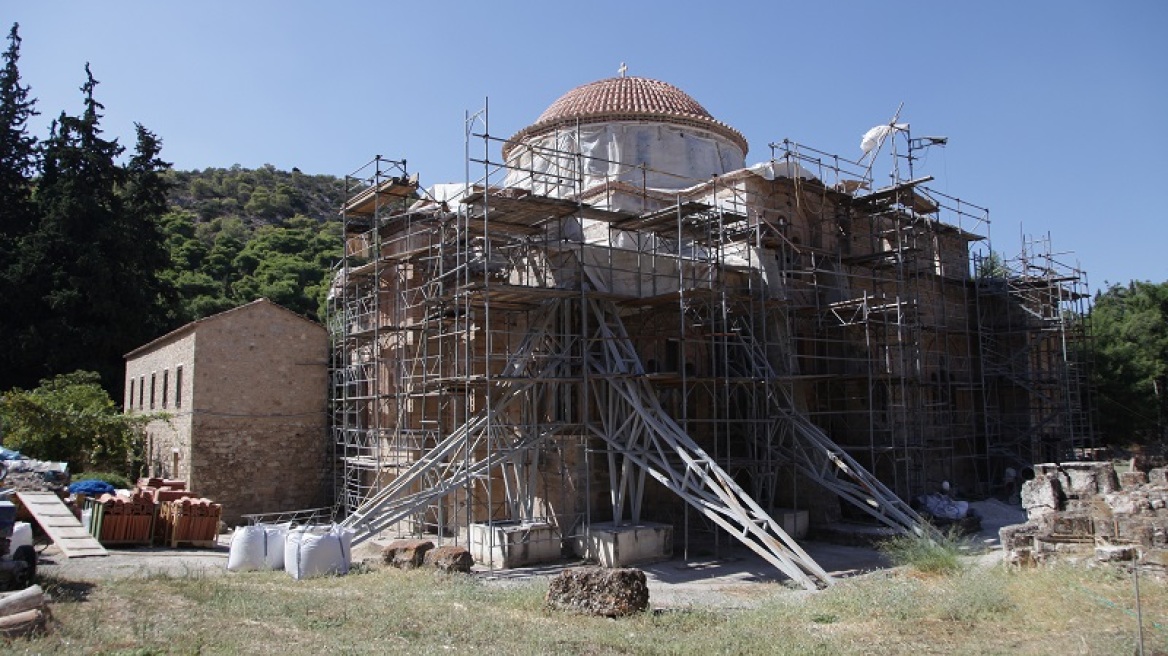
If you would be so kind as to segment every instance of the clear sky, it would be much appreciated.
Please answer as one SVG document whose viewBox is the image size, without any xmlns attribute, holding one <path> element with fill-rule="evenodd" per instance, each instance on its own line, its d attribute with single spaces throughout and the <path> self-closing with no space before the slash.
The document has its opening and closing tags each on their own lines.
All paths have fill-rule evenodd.
<svg viewBox="0 0 1168 656">
<path fill-rule="evenodd" d="M 1168 2 L 995 1 L 977 2 L 645 2 L 559 2 L 231 1 L 167 2 L 0 0 L 3 29 L 21 23 L 23 79 L 39 102 L 37 137 L 45 137 L 49 120 L 63 110 L 78 113 L 86 61 L 100 82 L 96 96 L 106 107 L 105 132 L 132 146 L 133 122 L 140 122 L 163 138 L 163 156 L 180 169 L 271 165 L 342 176 L 378 155 L 405 159 L 425 184 L 464 181 L 464 115 L 489 105 L 489 133 L 505 138 L 531 122 L 555 99 L 575 86 L 614 75 L 625 61 L 630 74 L 661 79 L 684 89 L 716 117 L 739 129 L 751 143 L 748 164 L 769 158 L 768 143 L 786 138 L 855 159 L 864 130 L 889 120 L 899 103 L 916 136 L 945 135 L 950 145 L 930 151 L 920 171 L 936 176 L 935 188 L 991 209 L 993 247 L 1015 255 L 1021 234 L 1051 236 L 1054 250 L 1087 269 L 1092 288 L 1131 279 L 1168 280 L 1168 211 L 1156 200 L 1168 184 Z"/>
</svg>

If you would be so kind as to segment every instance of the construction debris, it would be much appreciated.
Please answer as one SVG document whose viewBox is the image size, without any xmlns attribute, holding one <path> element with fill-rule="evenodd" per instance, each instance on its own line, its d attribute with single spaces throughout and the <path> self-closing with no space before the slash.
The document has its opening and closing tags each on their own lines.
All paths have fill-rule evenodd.
<svg viewBox="0 0 1168 656">
<path fill-rule="evenodd" d="M 646 610 L 649 605 L 649 593 L 646 577 L 642 570 L 634 568 L 610 569 L 595 567 L 579 567 L 565 570 L 551 580 L 545 602 L 549 608 L 593 615 L 612 617 L 626 616 Z"/>
<path fill-rule="evenodd" d="M 15 638 L 27 636 L 45 629 L 48 614 L 45 595 L 43 589 L 38 585 L 33 585 L 25 589 L 8 595 L 0 599 L 0 636 L 10 640 Z"/>
</svg>

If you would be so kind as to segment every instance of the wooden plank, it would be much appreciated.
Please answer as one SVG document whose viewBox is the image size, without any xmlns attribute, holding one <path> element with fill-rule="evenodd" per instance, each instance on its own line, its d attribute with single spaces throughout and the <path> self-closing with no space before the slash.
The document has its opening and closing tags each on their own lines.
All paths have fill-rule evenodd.
<svg viewBox="0 0 1168 656">
<path fill-rule="evenodd" d="M 21 503 L 33 516 L 66 557 L 105 556 L 109 554 L 98 541 L 87 533 L 82 525 L 65 506 L 58 496 L 51 492 L 17 492 L 16 494 Z"/>
</svg>

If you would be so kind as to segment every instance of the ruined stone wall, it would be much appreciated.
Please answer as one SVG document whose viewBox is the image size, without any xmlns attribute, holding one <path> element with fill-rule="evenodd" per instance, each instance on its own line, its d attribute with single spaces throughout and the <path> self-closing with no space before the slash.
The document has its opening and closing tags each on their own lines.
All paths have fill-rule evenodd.
<svg viewBox="0 0 1168 656">
<path fill-rule="evenodd" d="M 1168 565 L 1168 468 L 1141 469 L 1136 467 L 1117 475 L 1111 462 L 1079 462 L 1072 463 L 1035 465 L 1035 478 L 1024 483 L 1021 489 L 1021 501 L 1028 514 L 1027 523 L 1002 528 L 1000 536 L 1008 563 L 1019 566 L 1031 566 L 1059 560 L 1073 562 L 1131 562 L 1163 576 Z"/>
</svg>

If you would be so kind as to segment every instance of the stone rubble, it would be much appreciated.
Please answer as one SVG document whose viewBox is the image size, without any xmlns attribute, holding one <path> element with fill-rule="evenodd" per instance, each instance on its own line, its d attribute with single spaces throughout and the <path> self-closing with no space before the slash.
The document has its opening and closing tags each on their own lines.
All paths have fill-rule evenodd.
<svg viewBox="0 0 1168 656">
<path fill-rule="evenodd" d="M 1021 501 L 1029 519 L 1026 523 L 1002 528 L 999 535 L 1007 564 L 1019 566 L 1032 566 L 1060 560 L 1139 564 L 1141 568 L 1163 574 L 1168 557 L 1168 468 L 1137 469 L 1118 475 L 1111 462 L 1077 462 L 1071 463 L 1035 465 L 1035 478 L 1024 483 L 1021 490 Z"/>
</svg>

